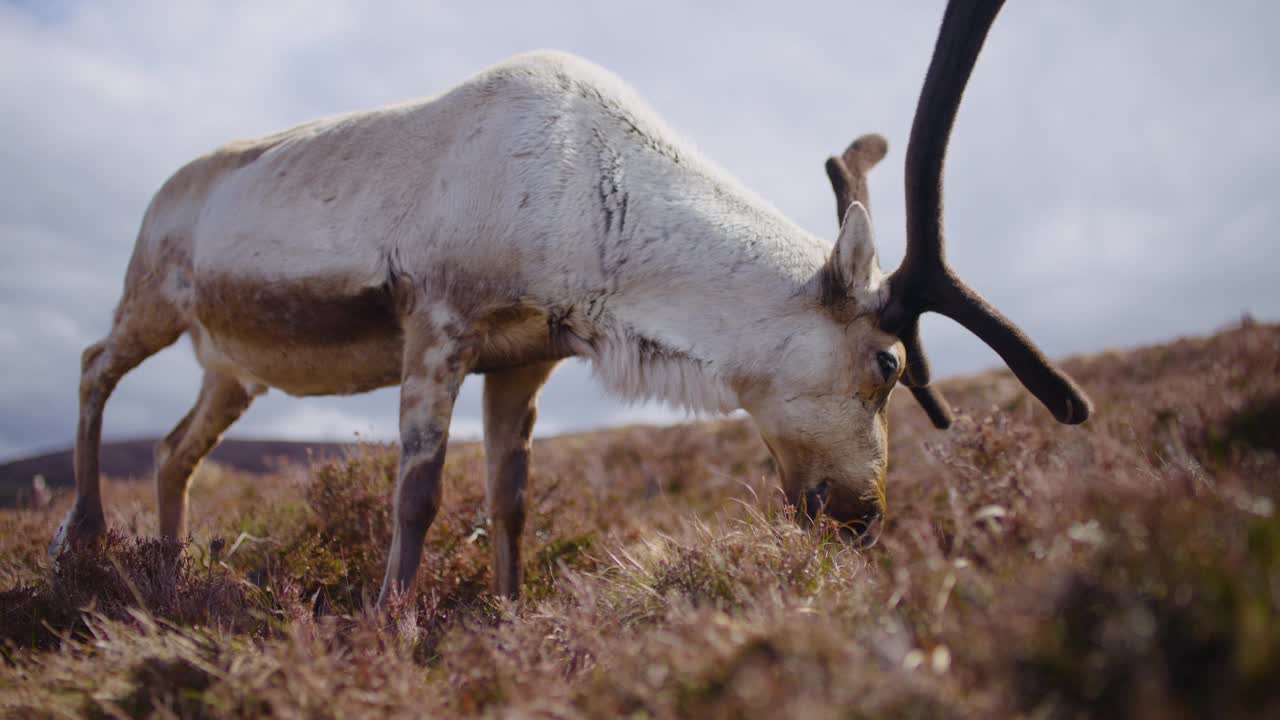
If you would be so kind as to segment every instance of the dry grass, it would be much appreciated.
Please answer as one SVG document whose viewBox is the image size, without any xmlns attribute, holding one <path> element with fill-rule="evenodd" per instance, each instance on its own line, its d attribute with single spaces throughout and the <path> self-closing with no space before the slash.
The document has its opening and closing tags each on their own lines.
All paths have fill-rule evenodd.
<svg viewBox="0 0 1280 720">
<path fill-rule="evenodd" d="M 44 512 L 0 511 L 0 662 L 0 716 L 298 717 L 427 716 L 607 717 L 1243 717 L 1280 716 L 1280 418 L 1280 327 L 1249 324 L 1212 337 L 1067 363 L 1099 404 L 1099 415 L 1082 428 L 1057 427 L 1004 372 L 952 382 L 945 388 L 965 412 L 952 432 L 934 433 L 903 393 L 894 399 L 890 523 L 880 546 L 862 555 L 819 531 L 802 531 L 782 504 L 769 458 L 747 423 L 731 421 L 665 429 L 635 428 L 560 438 L 537 445 L 526 543 L 525 603 L 516 606 L 491 600 L 479 447 L 453 447 L 446 471 L 446 507 L 430 532 L 417 594 L 396 608 L 390 629 L 364 611 L 377 589 L 389 533 L 387 503 L 395 466 L 393 448 L 370 446 L 342 461 L 263 479 L 206 468 L 193 491 L 193 538 L 184 549 L 132 537 L 155 532 L 150 487 L 108 482 L 109 520 L 121 531 L 100 548 L 50 567 L 42 552 L 69 499 Z"/>
</svg>

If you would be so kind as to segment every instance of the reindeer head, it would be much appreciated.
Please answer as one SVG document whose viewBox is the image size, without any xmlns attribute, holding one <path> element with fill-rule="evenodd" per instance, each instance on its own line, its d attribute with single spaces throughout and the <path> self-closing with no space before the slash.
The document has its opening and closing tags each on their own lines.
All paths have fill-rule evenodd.
<svg viewBox="0 0 1280 720">
<path fill-rule="evenodd" d="M 812 297 L 822 316 L 791 335 L 802 345 L 796 355 L 811 358 L 799 367 L 781 369 L 788 391 L 772 399 L 756 397 L 748 408 L 778 463 L 786 496 L 810 520 L 822 511 L 865 545 L 875 542 L 885 508 L 884 478 L 887 466 L 887 399 L 892 388 L 901 378 L 938 428 L 949 427 L 953 415 L 944 397 L 929 385 L 929 366 L 918 335 L 918 317 L 927 310 L 947 315 L 980 337 L 1000 355 L 1017 377 L 1062 423 L 1083 423 L 1092 410 L 1084 393 L 1013 324 L 960 279 L 946 263 L 942 227 L 942 168 L 949 137 L 964 89 L 983 42 L 1004 0 L 952 0 L 947 7 L 914 118 L 906 159 L 907 248 L 903 263 L 889 275 L 880 270 L 870 221 L 866 173 L 887 154 L 887 142 L 877 134 L 860 137 L 841 156 L 828 159 L 826 169 L 836 195 L 840 234 L 829 260 L 813 282 Z"/>
</svg>

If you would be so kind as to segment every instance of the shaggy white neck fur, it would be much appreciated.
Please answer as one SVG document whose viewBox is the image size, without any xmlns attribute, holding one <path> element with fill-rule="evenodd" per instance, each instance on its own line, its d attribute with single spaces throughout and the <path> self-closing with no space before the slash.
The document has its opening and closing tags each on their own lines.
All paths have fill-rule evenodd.
<svg viewBox="0 0 1280 720">
<path fill-rule="evenodd" d="M 610 333 L 579 349 L 580 354 L 590 359 L 595 375 L 611 392 L 628 401 L 655 400 L 696 413 L 727 413 L 740 408 L 740 401 L 726 380 L 704 362 L 678 351 L 654 348 L 645 340 Z"/>
<path fill-rule="evenodd" d="M 831 247 L 805 232 L 688 149 L 677 167 L 650 153 L 637 154 L 624 167 L 640 179 L 663 173 L 681 197 L 637 197 L 626 245 L 641 245 L 649 252 L 632 251 L 612 276 L 610 293 L 594 305 L 596 321 L 589 341 L 575 350 L 591 359 L 597 377 L 613 392 L 630 401 L 652 399 L 697 413 L 727 413 L 742 407 L 733 379 L 762 376 L 776 363 L 794 325 L 785 321 L 803 311 L 804 301 L 799 296 L 810 291 Z"/>
</svg>

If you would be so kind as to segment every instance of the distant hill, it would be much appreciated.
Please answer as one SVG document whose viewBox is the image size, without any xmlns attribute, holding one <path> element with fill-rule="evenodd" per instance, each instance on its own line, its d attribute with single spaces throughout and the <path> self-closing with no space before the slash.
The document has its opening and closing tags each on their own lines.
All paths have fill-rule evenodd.
<svg viewBox="0 0 1280 720">
<path fill-rule="evenodd" d="M 226 439 L 210 454 L 209 459 L 224 466 L 249 473 L 267 473 L 277 471 L 282 464 L 306 464 L 310 459 L 340 455 L 350 445 L 330 442 Z M 43 475 L 48 486 L 53 489 L 74 487 L 73 450 L 67 449 L 38 456 L 16 460 L 0 465 L 0 507 L 12 507 L 21 493 L 29 491 L 33 475 Z M 116 478 L 147 478 L 152 474 L 153 450 L 158 438 L 103 443 L 100 459 L 102 475 Z"/>
</svg>

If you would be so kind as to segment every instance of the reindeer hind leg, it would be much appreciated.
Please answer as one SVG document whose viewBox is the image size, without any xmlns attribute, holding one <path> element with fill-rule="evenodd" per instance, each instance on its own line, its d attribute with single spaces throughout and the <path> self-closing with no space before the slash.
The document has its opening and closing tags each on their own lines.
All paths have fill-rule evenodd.
<svg viewBox="0 0 1280 720">
<path fill-rule="evenodd" d="M 168 540 L 180 540 L 184 534 L 188 490 L 193 473 L 201 461 L 219 442 L 223 433 L 246 411 L 261 388 L 247 388 L 236 378 L 211 370 L 207 370 L 199 396 L 193 408 L 156 447 L 154 467 L 160 535 Z"/>
<path fill-rule="evenodd" d="M 105 532 L 106 526 L 101 494 L 99 459 L 103 411 L 107 400 L 123 376 L 147 358 L 174 342 L 187 327 L 180 311 L 165 299 L 153 297 L 153 293 L 131 293 L 127 291 L 116 312 L 111 332 L 106 338 L 87 347 L 83 354 L 79 392 L 80 408 L 74 455 L 76 501 L 54 538 L 49 554 L 56 556 L 65 545 L 93 541 Z"/>
</svg>

